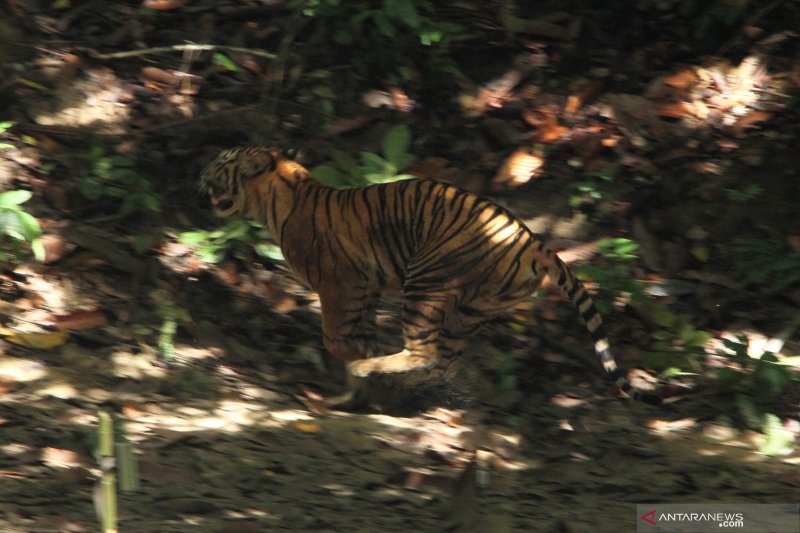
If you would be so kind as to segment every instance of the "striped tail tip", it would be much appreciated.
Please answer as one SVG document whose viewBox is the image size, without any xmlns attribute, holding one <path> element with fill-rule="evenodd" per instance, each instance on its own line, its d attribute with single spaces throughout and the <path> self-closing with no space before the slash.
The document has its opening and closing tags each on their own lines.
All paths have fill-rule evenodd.
<svg viewBox="0 0 800 533">
<path fill-rule="evenodd" d="M 661 405 L 663 401 L 662 397 L 656 393 L 637 389 L 623 376 L 617 375 L 615 381 L 616 386 L 625 396 L 630 398 L 635 401 L 655 406 Z"/>
</svg>

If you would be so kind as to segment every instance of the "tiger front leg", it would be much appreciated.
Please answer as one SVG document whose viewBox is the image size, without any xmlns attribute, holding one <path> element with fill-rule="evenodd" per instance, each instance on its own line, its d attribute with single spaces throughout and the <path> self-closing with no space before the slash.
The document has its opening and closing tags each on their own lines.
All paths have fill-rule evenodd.
<svg viewBox="0 0 800 533">
<path fill-rule="evenodd" d="M 357 288 L 349 291 L 339 290 L 320 291 L 322 314 L 323 339 L 326 350 L 336 359 L 342 361 L 345 365 L 346 374 L 345 378 L 346 390 L 343 394 L 327 399 L 327 404 L 331 407 L 344 410 L 350 410 L 362 408 L 368 405 L 370 396 L 369 392 L 368 381 L 353 374 L 347 367 L 348 363 L 373 356 L 377 352 L 376 333 L 376 319 L 375 312 L 377 296 L 370 296 L 368 292 Z"/>
</svg>

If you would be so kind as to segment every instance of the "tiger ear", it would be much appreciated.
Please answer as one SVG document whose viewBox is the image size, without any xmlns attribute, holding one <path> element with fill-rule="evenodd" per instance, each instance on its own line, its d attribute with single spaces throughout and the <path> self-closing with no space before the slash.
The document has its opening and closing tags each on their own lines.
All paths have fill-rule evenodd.
<svg viewBox="0 0 800 533">
<path fill-rule="evenodd" d="M 277 163 L 277 159 L 273 151 L 267 148 L 258 147 L 246 151 L 246 153 L 242 154 L 243 162 L 241 175 L 244 180 L 250 180 L 266 172 L 270 172 L 275 170 Z"/>
</svg>

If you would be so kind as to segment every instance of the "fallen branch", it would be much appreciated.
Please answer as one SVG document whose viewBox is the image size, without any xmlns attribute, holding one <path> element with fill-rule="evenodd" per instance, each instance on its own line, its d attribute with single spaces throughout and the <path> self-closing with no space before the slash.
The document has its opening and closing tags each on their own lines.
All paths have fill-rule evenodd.
<svg viewBox="0 0 800 533">
<path fill-rule="evenodd" d="M 182 44 L 178 45 L 156 47 L 139 49 L 108 53 L 100 53 L 90 49 L 90 53 L 92 57 L 103 60 L 128 58 L 151 54 L 168 53 L 179 51 L 222 51 L 248 54 L 269 59 L 277 59 L 277 54 L 271 53 L 264 50 L 237 47 L 224 45 L 202 44 Z"/>
</svg>

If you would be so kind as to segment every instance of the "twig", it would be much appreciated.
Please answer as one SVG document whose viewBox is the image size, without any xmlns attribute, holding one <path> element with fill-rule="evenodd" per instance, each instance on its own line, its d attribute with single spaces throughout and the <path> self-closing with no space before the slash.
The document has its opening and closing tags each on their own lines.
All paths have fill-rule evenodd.
<svg viewBox="0 0 800 533">
<path fill-rule="evenodd" d="M 269 59 L 276 59 L 278 55 L 259 49 L 254 49 L 237 47 L 224 45 L 202 44 L 181 44 L 177 45 L 147 48 L 108 53 L 100 53 L 90 49 L 91 57 L 103 60 L 128 58 L 151 54 L 166 53 L 181 51 L 211 51 L 218 50 L 237 53 L 244 53 Z"/>
</svg>

